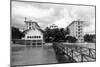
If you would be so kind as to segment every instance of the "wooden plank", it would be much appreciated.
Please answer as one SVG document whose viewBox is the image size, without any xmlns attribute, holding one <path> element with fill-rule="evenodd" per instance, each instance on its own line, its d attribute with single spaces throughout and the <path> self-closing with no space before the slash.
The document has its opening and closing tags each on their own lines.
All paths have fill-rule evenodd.
<svg viewBox="0 0 100 67">
<path fill-rule="evenodd" d="M 82 53 L 82 51 L 79 52 L 77 49 L 71 49 L 74 48 L 80 48 L 78 49 L 82 50 L 82 48 L 86 48 L 87 50 L 92 49 L 90 50 L 95 50 L 95 49 L 84 47 L 73 45 L 62 45 L 61 43 L 57 44 L 59 43 L 55 44 L 56 46 L 57 47 L 64 52 L 66 51 L 63 51 L 63 48 L 68 47 L 66 48 L 70 48 L 70 49 L 79 53 L 81 54 L 79 55 L 83 55 L 93 59 L 97 59 L 95 57 Z"/>
</svg>

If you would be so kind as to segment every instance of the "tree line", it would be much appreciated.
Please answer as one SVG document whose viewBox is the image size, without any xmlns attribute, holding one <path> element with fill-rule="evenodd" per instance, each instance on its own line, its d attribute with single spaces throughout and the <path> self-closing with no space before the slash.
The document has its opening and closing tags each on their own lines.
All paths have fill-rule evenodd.
<svg viewBox="0 0 100 67">
<path fill-rule="evenodd" d="M 94 34 L 87 34 L 85 35 L 84 36 L 84 41 L 87 42 L 96 42 L 96 35 Z"/>
<path fill-rule="evenodd" d="M 43 29 L 44 33 L 44 41 L 47 42 L 77 42 L 77 38 L 74 37 L 69 35 L 70 33 L 70 32 L 69 28 L 66 28 L 66 30 L 63 28 L 50 29 L 49 27 L 46 27 L 44 31 Z M 19 31 L 19 29 L 15 27 L 11 27 L 11 38 L 14 39 L 20 39 L 25 36 L 24 32 Z M 85 35 L 84 36 L 84 41 L 87 42 L 95 42 L 96 40 L 95 41 L 96 37 L 95 35 L 91 35 L 87 34 Z"/>
<path fill-rule="evenodd" d="M 66 30 L 63 28 L 59 28 L 51 29 L 47 27 L 46 27 L 44 35 L 44 38 L 45 42 L 67 42 L 65 41 L 72 42 L 76 42 L 77 40 L 75 37 L 71 36 L 67 36 L 65 35 L 69 35 L 70 31 L 68 27 Z"/>
<path fill-rule="evenodd" d="M 11 27 L 11 38 L 14 39 L 20 39 L 26 35 L 22 32 L 20 31 L 19 30 L 19 29 L 15 27 Z"/>
</svg>

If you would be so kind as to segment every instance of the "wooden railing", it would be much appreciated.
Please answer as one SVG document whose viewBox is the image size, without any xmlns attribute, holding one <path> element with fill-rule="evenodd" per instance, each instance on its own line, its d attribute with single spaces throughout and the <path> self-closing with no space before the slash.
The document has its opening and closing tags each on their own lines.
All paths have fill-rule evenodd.
<svg viewBox="0 0 100 67">
<path fill-rule="evenodd" d="M 64 56 L 66 56 L 66 58 L 72 58 L 70 59 L 73 63 L 73 61 L 80 62 L 85 62 L 86 61 L 87 62 L 92 61 L 96 61 L 96 50 L 92 48 L 83 47 L 76 45 L 70 45 L 66 44 L 68 45 L 61 43 L 53 43 L 53 46 L 55 50 L 55 52 L 56 52 L 60 53 L 58 52 L 63 53 Z"/>
</svg>

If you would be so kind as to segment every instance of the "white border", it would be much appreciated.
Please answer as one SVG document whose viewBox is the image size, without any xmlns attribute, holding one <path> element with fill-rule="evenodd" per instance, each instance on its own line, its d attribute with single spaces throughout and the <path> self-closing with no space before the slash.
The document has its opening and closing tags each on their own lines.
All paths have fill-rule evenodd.
<svg viewBox="0 0 100 67">
<path fill-rule="evenodd" d="M 0 67 L 9 67 L 10 61 L 10 0 L 0 0 Z M 99 46 L 100 48 L 99 39 L 100 35 L 99 35 L 100 33 L 99 28 L 100 30 L 99 26 L 100 28 L 99 24 L 100 26 L 100 19 L 99 21 L 100 17 L 100 6 L 99 8 L 100 4 L 99 0 L 30 0 L 33 1 L 48 2 L 62 3 L 66 3 L 79 4 L 85 4 L 92 5 L 96 5 L 97 10 L 96 11 L 97 15 L 96 28 L 97 29 L 96 32 L 97 30 L 96 35 L 97 42 L 96 44 L 97 48 L 96 50 L 97 54 L 96 52 L 97 57 L 96 62 L 92 62 L 78 63 L 59 64 L 44 65 L 29 66 L 24 66 L 27 67 L 99 67 L 100 65 L 99 66 L 100 59 L 99 61 L 100 57 L 100 51 L 99 53 L 100 49 Z"/>
</svg>

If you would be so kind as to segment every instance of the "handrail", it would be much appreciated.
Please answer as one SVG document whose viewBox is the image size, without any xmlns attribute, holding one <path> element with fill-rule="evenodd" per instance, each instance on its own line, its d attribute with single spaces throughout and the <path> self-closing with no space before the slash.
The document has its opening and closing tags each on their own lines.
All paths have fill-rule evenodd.
<svg viewBox="0 0 100 67">
<path fill-rule="evenodd" d="M 71 53 L 72 58 L 74 58 L 73 53 L 75 52 L 79 53 L 79 57 L 81 55 L 82 58 L 85 56 L 91 58 L 92 59 L 96 59 L 95 56 L 91 55 L 92 54 L 91 51 L 94 50 L 95 52 L 95 49 L 91 48 L 84 47 L 75 45 L 65 45 L 61 43 L 55 43 L 53 44 L 65 53 L 65 54 L 69 54 L 65 52 L 67 47 L 69 50 L 70 48 L 70 52 L 68 53 Z M 85 54 L 84 51 L 82 51 L 83 48 L 87 48 L 86 49 L 85 51 L 89 51 L 89 54 Z M 81 59 L 82 60 L 83 62 L 83 59 Z M 78 49 L 79 49 L 79 50 L 78 51 Z M 68 51 L 67 50 L 67 52 L 68 52 Z M 77 54 L 77 56 L 78 56 L 78 55 Z"/>
</svg>

